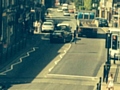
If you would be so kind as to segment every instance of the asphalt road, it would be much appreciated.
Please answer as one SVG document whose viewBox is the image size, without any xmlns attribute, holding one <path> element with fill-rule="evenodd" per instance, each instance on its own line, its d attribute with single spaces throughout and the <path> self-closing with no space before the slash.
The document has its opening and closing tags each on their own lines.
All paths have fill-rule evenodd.
<svg viewBox="0 0 120 90">
<path fill-rule="evenodd" d="M 82 39 L 78 38 L 77 43 L 76 45 L 74 42 L 63 44 L 50 44 L 49 39 L 47 34 L 40 34 L 38 41 L 39 42 L 37 46 L 36 46 L 31 50 L 27 52 L 28 53 L 22 56 L 26 57 L 25 56 L 27 57 L 23 59 L 22 58 L 15 61 L 13 67 L 6 67 L 6 71 L 7 69 L 9 71 L 5 73 L 6 75 L 1 76 L 0 81 L 4 84 L 6 85 L 9 90 L 93 90 L 94 87 L 98 81 L 98 77 L 96 77 L 97 73 L 99 70 L 100 66 L 104 63 L 106 59 L 105 40 L 101 38 L 87 38 L 83 37 Z M 57 13 L 54 9 L 55 18 L 61 17 L 61 22 L 62 21 L 70 23 L 72 26 L 72 30 L 74 30 L 76 24 L 72 14 L 71 17 L 62 17 L 61 16 L 62 14 Z M 103 30 L 99 30 L 98 32 L 102 34 L 104 33 Z M 16 65 L 15 64 L 16 63 L 20 62 L 21 59 L 21 63 L 20 63 Z"/>
</svg>

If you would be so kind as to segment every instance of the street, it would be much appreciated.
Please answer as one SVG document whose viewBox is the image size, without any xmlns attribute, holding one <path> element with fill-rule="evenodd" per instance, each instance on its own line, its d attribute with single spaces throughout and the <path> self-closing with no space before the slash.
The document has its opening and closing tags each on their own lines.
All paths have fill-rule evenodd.
<svg viewBox="0 0 120 90">
<path fill-rule="evenodd" d="M 12 70 L 8 72 L 7 71 L 5 75 L 0 76 L 0 80 L 3 84 L 7 85 L 8 90 L 91 90 L 95 87 L 99 80 L 99 77 L 97 77 L 97 74 L 101 66 L 106 60 L 106 54 L 105 43 L 105 39 L 101 38 L 91 38 L 81 37 L 83 38 L 77 40 L 77 44 L 73 43 L 75 42 L 63 44 L 51 44 L 49 41 L 48 35 L 46 38 L 46 34 L 42 34 L 40 33 L 39 39 L 38 37 L 39 42 L 37 46 L 35 47 L 36 49 L 32 52 L 27 57 L 22 59 L 22 62 L 14 66 Z M 76 27 L 76 21 L 74 18 L 74 14 L 69 17 L 62 16 L 62 13 L 57 13 L 56 8 L 53 13 L 53 19 L 57 19 L 58 20 L 58 22 L 61 17 L 61 21 L 69 23 L 72 27 L 73 32 L 74 31 Z M 99 34 L 103 34 L 104 36 L 105 32 L 99 28 L 98 32 Z M 19 59 L 15 62 L 19 62 L 20 60 Z M 9 67 L 5 69 L 9 69 L 11 67 Z M 22 56 L 27 56 L 25 55 L 24 55 Z"/>
</svg>

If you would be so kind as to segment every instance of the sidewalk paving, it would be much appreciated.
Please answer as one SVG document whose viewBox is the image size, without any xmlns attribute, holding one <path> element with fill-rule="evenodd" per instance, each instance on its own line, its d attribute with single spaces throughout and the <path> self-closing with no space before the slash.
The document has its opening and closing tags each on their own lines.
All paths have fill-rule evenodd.
<svg viewBox="0 0 120 90">
<path fill-rule="evenodd" d="M 120 84 L 116 84 L 115 82 L 114 86 L 114 90 L 120 90 Z M 106 87 L 106 83 L 102 83 L 101 88 L 101 90 L 108 90 Z"/>
<path fill-rule="evenodd" d="M 120 90 L 120 61 L 116 61 L 116 64 L 113 64 L 113 59 L 111 62 L 111 66 L 109 74 L 112 73 L 114 76 L 114 90 Z M 101 90 L 107 90 L 106 86 L 107 86 L 105 82 L 102 82 L 101 86 Z"/>
<path fill-rule="evenodd" d="M 3 69 L 10 65 L 12 64 L 10 63 L 12 63 L 20 58 L 20 56 L 22 56 L 24 54 L 33 47 L 34 47 L 40 43 L 41 36 L 38 34 L 39 35 L 34 35 L 31 37 L 27 39 L 27 43 L 26 48 L 22 50 L 15 55 L 13 56 L 15 57 L 13 57 L 1 65 L 0 66 L 0 71 L 1 71 L 5 70 Z"/>
</svg>

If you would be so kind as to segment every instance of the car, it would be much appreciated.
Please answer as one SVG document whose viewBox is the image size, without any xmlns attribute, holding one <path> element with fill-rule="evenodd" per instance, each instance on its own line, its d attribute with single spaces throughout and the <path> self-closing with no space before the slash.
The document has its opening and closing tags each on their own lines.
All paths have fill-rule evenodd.
<svg viewBox="0 0 120 90">
<path fill-rule="evenodd" d="M 101 27 L 109 27 L 109 24 L 107 19 L 103 18 L 101 20 Z"/>
<path fill-rule="evenodd" d="M 69 23 L 58 23 L 57 26 L 57 28 L 64 26 L 68 26 L 71 30 L 71 27 Z"/>
<path fill-rule="evenodd" d="M 65 16 L 70 16 L 70 13 L 68 11 L 64 11 L 63 14 Z"/>
<path fill-rule="evenodd" d="M 54 25 L 54 20 L 50 19 L 47 19 L 46 22 L 52 22 Z"/>
<path fill-rule="evenodd" d="M 65 43 L 66 42 L 70 42 L 72 39 L 72 33 L 70 25 L 66 23 L 61 23 L 57 25 L 57 29 L 52 33 L 50 35 L 50 41 L 51 43 L 56 42 L 61 42 Z"/>
<path fill-rule="evenodd" d="M 53 9 L 52 8 L 48 8 L 45 13 L 45 15 L 48 19 L 49 18 L 52 16 Z"/>
<path fill-rule="evenodd" d="M 62 6 L 62 11 L 64 9 L 68 9 L 68 6 Z"/>
<path fill-rule="evenodd" d="M 74 13 L 74 9 L 69 9 L 69 11 L 68 9 L 69 13 Z"/>
<path fill-rule="evenodd" d="M 62 8 L 58 8 L 57 10 L 58 12 L 62 12 L 64 10 Z"/>
<path fill-rule="evenodd" d="M 96 17 L 94 21 L 95 25 L 98 27 L 108 27 L 109 26 L 108 23 L 107 19 L 98 17 Z"/>
<path fill-rule="evenodd" d="M 51 22 L 43 22 L 41 31 L 44 32 L 49 32 L 47 33 L 52 32 L 53 32 L 55 27 L 54 28 L 54 24 Z"/>
<path fill-rule="evenodd" d="M 68 4 L 67 3 L 63 3 L 62 6 L 64 7 L 68 7 Z"/>
<path fill-rule="evenodd" d="M 47 19 L 46 22 L 52 22 L 56 28 L 57 25 L 57 22 L 55 20 L 51 19 Z"/>
</svg>

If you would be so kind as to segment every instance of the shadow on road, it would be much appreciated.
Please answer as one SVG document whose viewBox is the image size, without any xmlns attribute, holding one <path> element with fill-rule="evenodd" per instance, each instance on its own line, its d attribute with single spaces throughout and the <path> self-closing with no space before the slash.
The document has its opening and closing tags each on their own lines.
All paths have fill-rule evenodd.
<svg viewBox="0 0 120 90">
<path fill-rule="evenodd" d="M 32 39 L 32 37 L 30 43 L 33 44 L 32 48 L 33 46 L 38 47 L 35 52 L 32 52 L 28 54 L 31 55 L 27 57 L 22 59 L 22 63 L 21 63 L 12 67 L 14 68 L 12 71 L 8 72 L 7 71 L 7 75 L 4 75 L 0 76 L 0 81 L 1 85 L 6 89 L 3 90 L 7 90 L 14 85 L 25 84 L 30 83 L 35 79 L 39 79 L 39 80 L 43 78 L 44 77 L 37 77 L 37 76 L 56 56 L 59 55 L 59 49 L 65 44 L 52 44 L 47 40 L 42 39 L 40 38 L 44 35 L 41 35 L 36 38 Z M 15 57 L 18 59 L 15 59 L 14 63 L 20 61 L 20 57 Z M 27 52 L 22 52 L 25 53 L 21 56 L 23 56 L 27 55 Z M 36 45 L 35 45 L 32 43 L 36 43 Z M 8 69 L 11 68 L 11 67 L 6 68 Z M 30 47 L 29 50 L 31 50 Z"/>
</svg>

